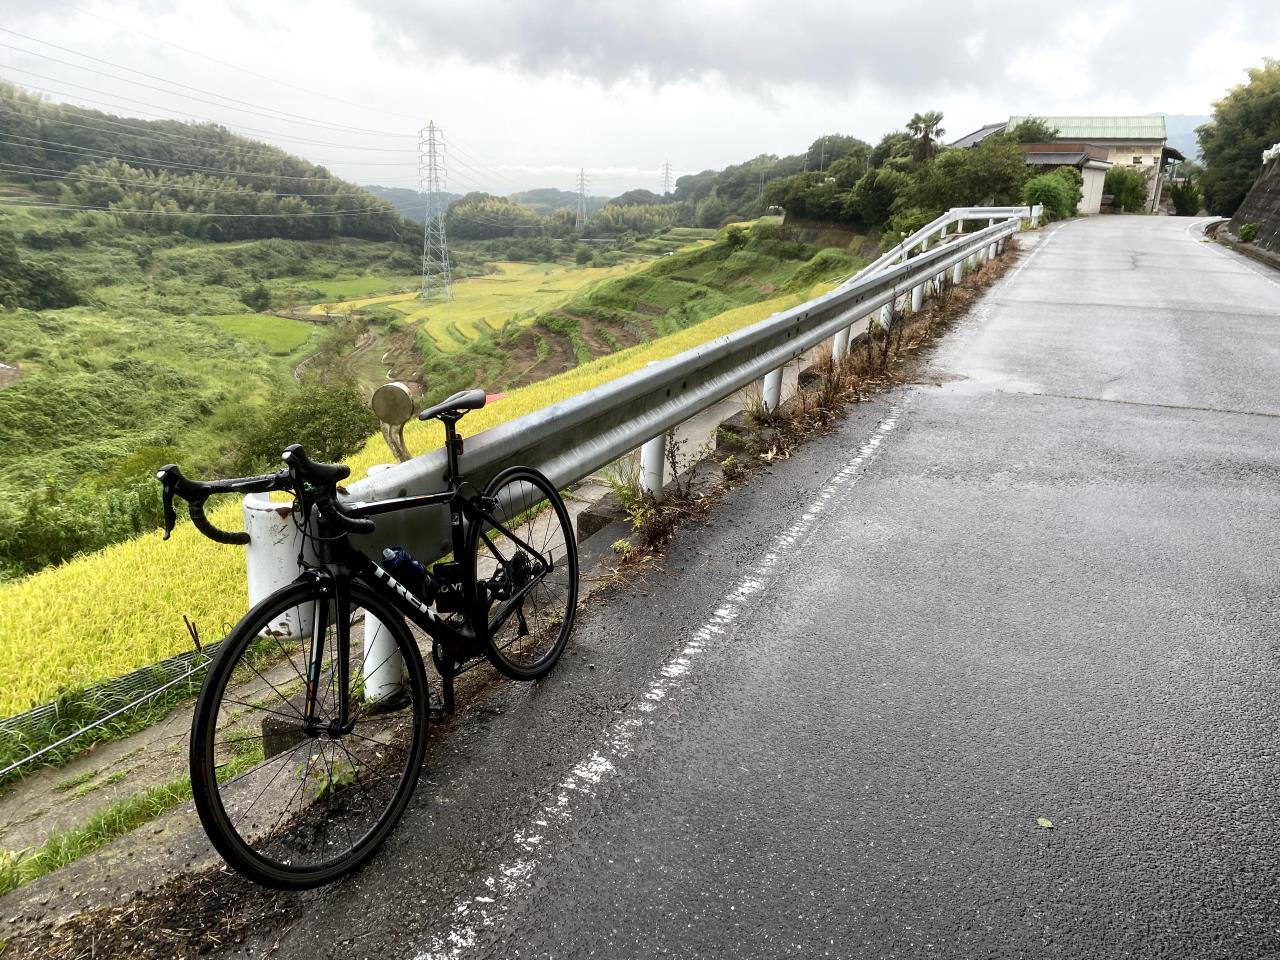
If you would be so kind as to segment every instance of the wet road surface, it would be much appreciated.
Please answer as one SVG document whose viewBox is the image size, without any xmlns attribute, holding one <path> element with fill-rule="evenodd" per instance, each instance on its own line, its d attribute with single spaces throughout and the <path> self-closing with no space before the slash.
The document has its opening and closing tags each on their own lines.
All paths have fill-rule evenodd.
<svg viewBox="0 0 1280 960">
<path fill-rule="evenodd" d="M 1280 282 L 1264 268 L 1202 242 L 1184 219 L 1111 216 L 1050 228 L 932 356 L 936 384 L 911 385 L 854 409 L 840 428 L 726 497 L 706 525 L 678 537 L 666 566 L 585 615 L 570 654 L 552 677 L 534 686 L 506 685 L 436 741 L 421 792 L 384 853 L 353 879 L 311 898 L 280 944 L 279 957 L 1264 957 L 1280 955 L 1277 727 L 1280 505 Z"/>
</svg>

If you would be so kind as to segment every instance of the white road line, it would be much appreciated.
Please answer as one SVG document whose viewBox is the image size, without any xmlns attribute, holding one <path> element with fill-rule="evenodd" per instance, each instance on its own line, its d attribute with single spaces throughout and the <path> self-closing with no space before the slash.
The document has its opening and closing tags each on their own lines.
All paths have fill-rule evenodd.
<svg viewBox="0 0 1280 960">
<path fill-rule="evenodd" d="M 1215 240 L 1207 240 L 1203 241 L 1208 249 L 1217 255 L 1226 259 L 1230 262 L 1244 268 L 1272 286 L 1280 289 L 1280 282 L 1253 266 L 1252 262 L 1243 254 L 1221 248 L 1220 244 Z"/>
<path fill-rule="evenodd" d="M 914 390 L 892 404 L 889 412 L 855 454 L 813 498 L 809 511 L 776 539 L 752 569 L 724 597 L 709 619 L 692 635 L 686 645 L 664 664 L 649 687 L 604 733 L 593 752 L 575 766 L 526 827 L 512 836 L 519 853 L 482 881 L 483 890 L 453 904 L 451 928 L 417 953 L 417 960 L 455 960 L 478 944 L 480 931 L 498 927 L 518 897 L 528 891 L 539 866 L 539 851 L 546 843 L 549 829 L 572 822 L 582 806 L 588 805 L 597 785 L 618 771 L 618 765 L 632 753 L 637 734 L 652 723 L 657 707 L 688 680 L 700 657 L 712 643 L 727 637 L 753 598 L 773 580 L 776 567 L 803 547 L 825 510 L 851 490 L 887 436 L 896 428 L 902 411 L 915 396 Z"/>
</svg>

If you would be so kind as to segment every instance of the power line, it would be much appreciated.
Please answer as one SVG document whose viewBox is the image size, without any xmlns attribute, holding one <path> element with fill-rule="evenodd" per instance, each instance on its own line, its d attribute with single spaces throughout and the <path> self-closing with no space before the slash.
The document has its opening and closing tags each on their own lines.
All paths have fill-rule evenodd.
<svg viewBox="0 0 1280 960">
<path fill-rule="evenodd" d="M 421 300 L 452 300 L 451 269 L 445 230 L 445 215 L 441 200 L 442 184 L 445 174 L 443 159 L 443 137 L 432 120 L 420 133 L 420 192 L 426 194 L 422 268 Z"/>
<path fill-rule="evenodd" d="M 120 77 L 79 64 L 0 42 L 0 46 L 9 49 L 92 73 L 168 94 L 228 109 L 264 116 L 271 116 L 260 111 L 264 109 L 281 116 L 271 119 L 283 119 L 289 122 L 350 133 L 401 139 L 412 139 L 411 135 L 398 132 L 381 131 L 332 123 L 268 107 L 259 109 L 259 105 L 145 72 L 28 35 L 0 26 L 2 32 L 120 70 L 173 86 L 205 94 L 241 106 L 235 107 L 187 94 L 178 93 L 138 81 Z"/>
<path fill-rule="evenodd" d="M 153 41 L 167 45 L 183 52 L 197 56 L 208 61 L 278 85 L 348 105 L 357 107 L 364 111 L 370 110 L 416 122 L 417 118 L 378 107 L 360 103 L 317 91 L 251 70 L 242 66 L 219 59 L 202 52 L 128 26 L 74 6 L 62 0 L 50 0 L 65 8 Z"/>
<path fill-rule="evenodd" d="M 227 195 L 240 195 L 234 191 L 223 188 L 208 189 L 190 185 L 143 182 L 110 177 L 101 177 L 60 171 L 55 168 L 0 162 L 0 168 L 10 169 L 17 174 L 42 179 L 91 182 L 117 186 L 128 189 L 155 189 L 194 193 L 207 193 Z M 338 195 L 334 192 L 326 193 L 269 193 L 244 187 L 255 195 L 268 195 L 280 198 L 294 197 L 303 198 L 332 198 Z"/>
<path fill-rule="evenodd" d="M 378 214 L 393 212 L 383 209 L 369 208 L 326 211 L 267 213 L 223 213 L 179 210 L 175 211 L 82 205 L 55 203 L 44 203 L 16 202 L 0 198 L 0 207 L 10 207 L 32 209 L 52 209 L 108 213 L 117 215 L 172 216 L 211 218 L 307 218 Z"/>
<path fill-rule="evenodd" d="M 173 146 L 172 141 L 189 143 L 217 149 L 233 150 L 242 155 L 251 154 L 276 158 L 282 153 L 287 155 L 289 151 L 283 148 L 266 145 L 266 149 L 233 143 L 190 137 L 144 128 L 140 129 L 134 125 L 114 120 L 94 118 L 96 124 L 104 124 L 128 131 L 133 138 Z M 92 124 L 77 123 L 69 120 L 38 117 L 36 121 L 43 125 L 50 124 L 64 125 L 101 133 L 101 128 Z M 362 160 L 307 160 L 312 164 L 327 163 L 336 165 L 347 164 L 365 164 Z M 25 116 L 19 111 L 12 110 L 0 103 L 0 110 L 16 117 Z M 372 165 L 412 166 L 412 164 L 388 164 L 378 161 L 367 161 Z M 173 118 L 162 118 L 175 123 L 187 123 Z M 407 151 L 396 150 L 391 152 L 410 155 Z M 340 144 L 326 144 L 333 146 L 346 147 Z"/>
<path fill-rule="evenodd" d="M 54 141 L 14 134 L 7 136 L 0 135 L 0 143 L 6 143 L 11 146 L 27 146 L 33 143 L 42 144 L 43 151 L 71 155 L 83 154 L 93 158 L 133 160 L 163 168 L 214 173 L 228 176 L 255 177 L 261 179 L 322 182 L 339 181 L 334 176 L 293 176 L 266 172 L 238 171 L 130 154 L 108 152 L 59 141 Z M 14 143 L 15 139 L 29 143 Z"/>
</svg>

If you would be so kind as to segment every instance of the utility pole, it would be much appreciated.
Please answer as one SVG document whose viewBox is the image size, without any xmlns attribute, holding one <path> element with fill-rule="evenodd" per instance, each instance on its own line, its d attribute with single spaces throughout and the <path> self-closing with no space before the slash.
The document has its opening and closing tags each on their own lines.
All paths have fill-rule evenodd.
<svg viewBox="0 0 1280 960">
<path fill-rule="evenodd" d="M 585 227 L 587 220 L 587 202 L 586 198 L 587 182 L 587 176 L 584 169 L 580 169 L 577 179 L 577 205 L 575 223 L 575 230 L 580 232 Z"/>
<path fill-rule="evenodd" d="M 763 166 L 759 171 L 758 200 L 759 203 L 763 204 L 764 192 L 764 170 Z"/>
<path fill-rule="evenodd" d="M 442 131 L 430 122 L 420 132 L 419 163 L 419 190 L 426 198 L 420 299 L 427 300 L 452 300 L 451 269 L 445 230 L 445 213 L 442 186 L 445 177 L 444 162 L 444 144 Z"/>
<path fill-rule="evenodd" d="M 825 136 L 821 138 L 819 173 L 825 170 L 825 144 L 826 138 Z"/>
<path fill-rule="evenodd" d="M 668 196 L 671 192 L 671 180 L 672 168 L 668 159 L 663 165 L 662 172 L 663 196 Z"/>
</svg>

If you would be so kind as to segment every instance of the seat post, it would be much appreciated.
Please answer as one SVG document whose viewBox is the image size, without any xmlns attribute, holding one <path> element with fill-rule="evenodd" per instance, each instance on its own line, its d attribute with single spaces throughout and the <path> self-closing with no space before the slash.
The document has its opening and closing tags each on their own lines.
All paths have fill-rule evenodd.
<svg viewBox="0 0 1280 960">
<path fill-rule="evenodd" d="M 456 417 L 447 414 L 440 417 L 446 435 L 445 444 L 447 459 L 447 475 L 446 480 L 450 487 L 454 487 L 460 474 L 459 459 L 459 440 L 456 430 Z"/>
</svg>

